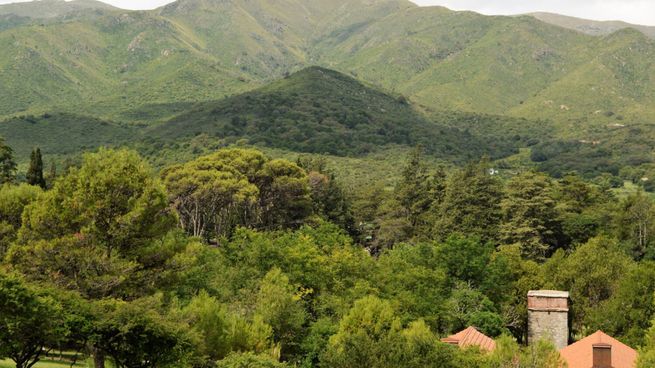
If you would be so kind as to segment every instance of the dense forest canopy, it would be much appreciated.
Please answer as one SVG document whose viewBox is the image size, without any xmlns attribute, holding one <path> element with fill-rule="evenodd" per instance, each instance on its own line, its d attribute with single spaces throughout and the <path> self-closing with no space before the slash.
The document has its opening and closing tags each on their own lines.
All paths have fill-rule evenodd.
<svg viewBox="0 0 655 368">
<path fill-rule="evenodd" d="M 430 168 L 420 147 L 409 155 L 399 181 L 391 191 L 372 187 L 354 192 L 344 187 L 322 160 L 300 158 L 297 162 L 270 158 L 254 149 L 230 148 L 155 172 L 135 151 L 104 149 L 84 155 L 84 161 L 50 177 L 44 187 L 18 182 L 9 149 L 3 145 L 6 155 L 0 201 L 2 321 L 13 327 L 0 331 L 0 356 L 13 359 L 19 368 L 28 367 L 52 348 L 90 355 L 99 367 L 105 360 L 117 367 L 365 367 L 503 367 L 512 362 L 528 367 L 559 368 L 559 354 L 546 340 L 522 349 L 527 334 L 527 291 L 535 289 L 570 290 L 572 305 L 572 335 L 579 338 L 599 328 L 633 347 L 641 347 L 644 368 L 654 350 L 655 286 L 655 201 L 643 192 L 617 198 L 609 185 L 592 184 L 573 174 L 556 179 L 530 169 L 509 178 L 497 176 L 486 159 L 457 168 Z M 460 350 L 438 339 L 471 326 L 497 339 L 498 348 L 492 353 L 471 349 Z M 31 172 L 43 171 L 35 150 Z"/>
</svg>

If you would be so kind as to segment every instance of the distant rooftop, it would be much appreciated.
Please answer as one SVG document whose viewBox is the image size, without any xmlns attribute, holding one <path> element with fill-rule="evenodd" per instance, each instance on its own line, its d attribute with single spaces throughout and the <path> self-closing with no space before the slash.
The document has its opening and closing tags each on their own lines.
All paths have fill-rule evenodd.
<svg viewBox="0 0 655 368">
<path fill-rule="evenodd" d="M 472 346 L 476 346 L 485 351 L 492 351 L 496 349 L 496 344 L 494 340 L 478 331 L 475 327 L 469 327 L 468 328 L 456 334 L 450 336 L 446 338 L 441 339 L 441 341 L 448 344 L 455 345 L 459 346 L 460 348 L 464 348 Z"/>
</svg>

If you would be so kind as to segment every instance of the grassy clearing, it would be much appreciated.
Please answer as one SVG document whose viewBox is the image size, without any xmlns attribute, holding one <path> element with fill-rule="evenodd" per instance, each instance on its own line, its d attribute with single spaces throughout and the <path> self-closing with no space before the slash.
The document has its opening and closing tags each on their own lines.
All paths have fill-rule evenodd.
<svg viewBox="0 0 655 368">
<path fill-rule="evenodd" d="M 629 181 L 625 181 L 623 186 L 624 187 L 620 188 L 613 189 L 614 194 L 619 198 L 624 198 L 636 193 L 643 189 L 637 185 Z M 647 195 L 655 199 L 655 193 L 652 193 L 646 192 Z"/>
<path fill-rule="evenodd" d="M 33 366 L 36 368 L 58 368 L 71 367 L 70 362 L 55 361 L 49 360 L 44 360 Z M 2 360 L 0 363 L 0 368 L 14 368 L 15 364 L 10 360 Z M 78 363 L 73 366 L 76 367 L 92 367 L 92 364 L 88 364 L 86 361 Z"/>
</svg>

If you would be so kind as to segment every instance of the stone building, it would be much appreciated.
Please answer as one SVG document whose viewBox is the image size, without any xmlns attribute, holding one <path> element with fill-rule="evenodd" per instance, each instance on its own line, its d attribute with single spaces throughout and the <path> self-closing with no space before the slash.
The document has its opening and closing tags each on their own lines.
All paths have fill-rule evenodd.
<svg viewBox="0 0 655 368">
<path fill-rule="evenodd" d="M 528 344 L 544 339 L 552 341 L 558 350 L 567 346 L 569 341 L 569 293 L 561 291 L 542 290 L 528 292 Z"/>
</svg>

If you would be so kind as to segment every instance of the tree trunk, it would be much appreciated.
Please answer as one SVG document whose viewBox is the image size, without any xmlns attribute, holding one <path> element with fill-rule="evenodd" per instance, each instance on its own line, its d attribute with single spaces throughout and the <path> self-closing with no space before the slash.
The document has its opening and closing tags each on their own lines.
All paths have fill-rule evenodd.
<svg viewBox="0 0 655 368">
<path fill-rule="evenodd" d="M 94 348 L 93 351 L 93 355 L 94 367 L 97 368 L 105 368 L 105 356 L 104 352 Z"/>
</svg>

